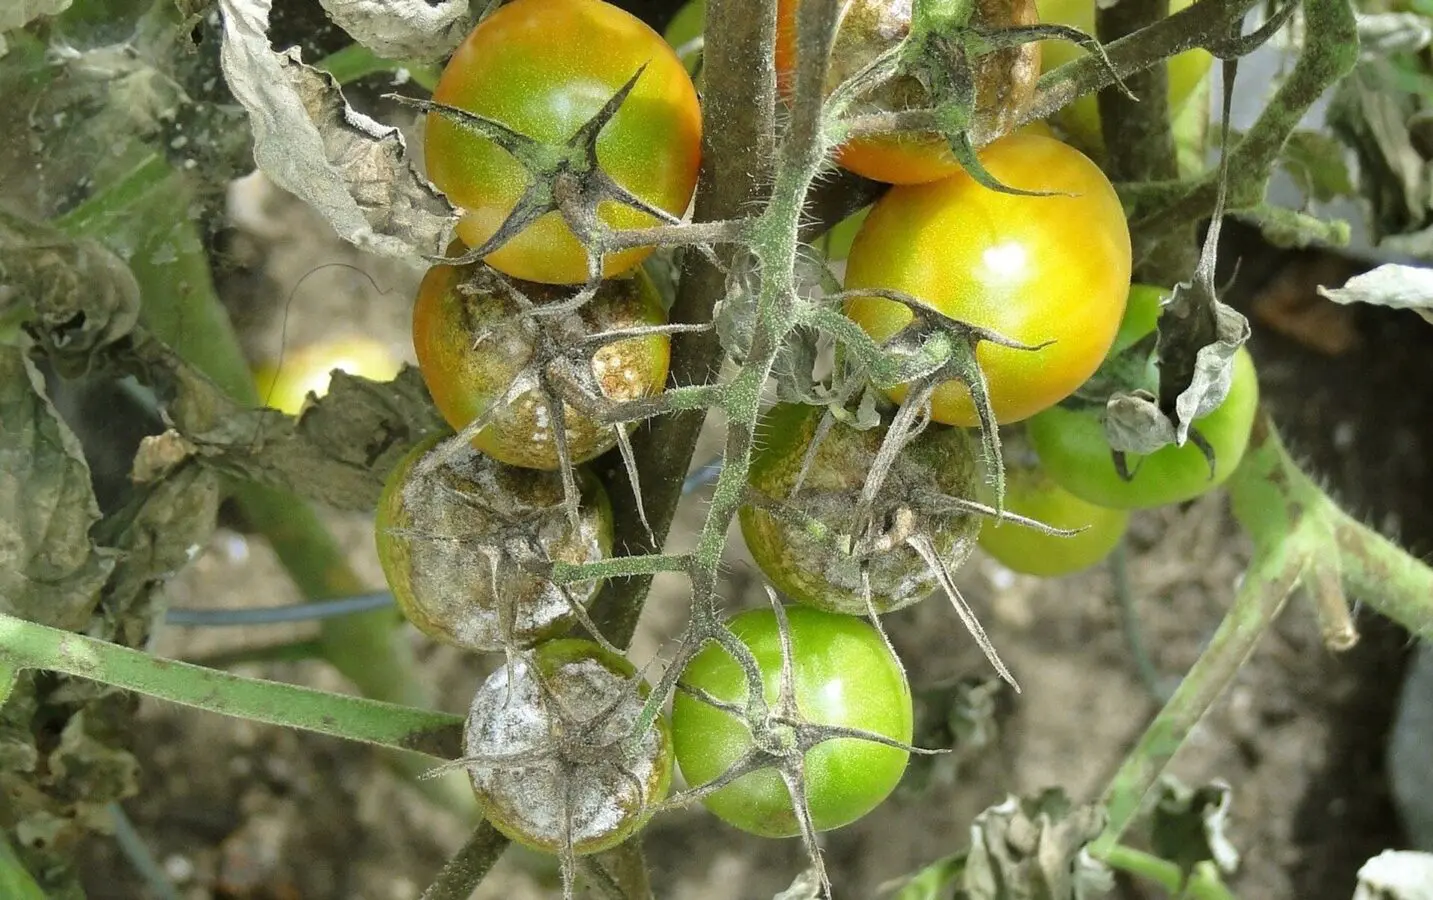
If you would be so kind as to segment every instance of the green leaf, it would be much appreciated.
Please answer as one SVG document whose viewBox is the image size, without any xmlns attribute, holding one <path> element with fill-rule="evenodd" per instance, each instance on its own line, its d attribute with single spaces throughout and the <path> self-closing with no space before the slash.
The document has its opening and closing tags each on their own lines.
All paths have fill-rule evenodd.
<svg viewBox="0 0 1433 900">
<path fill-rule="evenodd" d="M 0 835 L 0 897 L 4 897 L 8 900 L 47 900 L 46 896 L 24 867 L 3 835 Z"/>
<path fill-rule="evenodd" d="M 58 627 L 78 629 L 86 623 L 115 561 L 111 553 L 95 546 L 88 534 L 100 515 L 79 441 L 60 418 L 46 395 L 42 375 L 22 350 L 12 347 L 0 347 L 0 420 L 6 424 L 0 432 L 0 611 Z"/>
</svg>

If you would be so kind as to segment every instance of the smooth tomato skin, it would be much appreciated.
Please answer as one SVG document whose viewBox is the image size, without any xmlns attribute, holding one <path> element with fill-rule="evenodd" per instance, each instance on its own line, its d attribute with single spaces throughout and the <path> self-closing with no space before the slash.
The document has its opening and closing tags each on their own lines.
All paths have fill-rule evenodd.
<svg viewBox="0 0 1433 900">
<path fill-rule="evenodd" d="M 904 674 L 875 630 L 859 618 L 788 606 L 796 700 L 804 716 L 811 722 L 860 728 L 906 743 L 911 741 L 914 716 L 911 696 Z M 881 803 L 898 784 L 909 758 L 906 751 L 866 741 L 844 738 L 822 742 L 806 753 L 806 794 L 816 830 L 830 830 L 856 821 Z M 677 763 L 689 784 L 702 785 L 720 776 L 751 747 L 752 740 L 746 722 L 678 690 L 673 700 L 672 727 Z M 789 837 L 800 833 L 787 788 L 775 768 L 750 773 L 702 800 L 716 816 L 741 830 L 764 837 Z M 774 611 L 759 608 L 734 617 L 729 626 L 752 651 L 762 672 L 766 700 L 776 700 L 781 662 L 779 632 Z M 746 676 L 729 652 L 713 644 L 691 659 L 680 681 L 726 700 L 742 703 L 746 696 Z"/>
<path fill-rule="evenodd" d="M 1207 75 L 1214 58 L 1203 48 L 1195 48 L 1168 59 L 1168 103 L 1171 115 L 1179 111 Z M 1076 99 L 1057 114 L 1058 120 L 1077 144 L 1098 151 L 1103 146 L 1097 99 L 1093 93 Z M 1073 26 L 1093 35 L 1095 31 L 1095 0 L 1039 0 L 1041 23 Z M 1043 73 L 1080 58 L 1088 52 L 1072 42 L 1049 40 L 1040 42 Z M 1195 0 L 1170 0 L 1169 10 L 1172 15 L 1190 6 Z"/>
<path fill-rule="evenodd" d="M 1115 468 L 1100 416 L 1094 411 L 1054 407 L 1031 419 L 1027 426 L 1028 439 L 1050 477 L 1073 494 L 1093 504 L 1120 509 L 1152 508 L 1193 499 L 1222 484 L 1235 470 L 1247 447 L 1260 394 L 1253 359 L 1243 346 L 1235 354 L 1233 378 L 1229 394 L 1220 407 L 1194 423 L 1214 450 L 1216 463 L 1213 479 L 1203 453 L 1190 441 L 1182 447 L 1168 445 L 1145 457 L 1130 455 L 1126 460 L 1129 469 L 1139 468 L 1131 482 L 1122 480 Z"/>
<path fill-rule="evenodd" d="M 857 137 L 838 147 L 837 160 L 844 168 L 870 179 L 895 184 L 915 184 L 937 180 L 964 171 L 942 135 L 925 133 Z M 972 137 L 979 144 L 1009 132 L 1032 101 L 1040 67 L 1040 44 L 1033 42 L 984 55 L 975 65 L 976 98 Z M 911 3 L 886 0 L 853 0 L 846 4 L 834 46 L 825 88 L 827 94 L 910 32 Z M 1036 25 L 1039 18 L 1034 0 L 977 0 L 970 17 L 973 25 L 994 29 Z M 800 0 L 779 0 L 774 58 L 780 83 L 787 94 L 796 64 L 796 21 Z M 914 78 L 897 78 L 873 92 L 870 107 L 890 110 L 931 106 L 930 96 Z"/>
<path fill-rule="evenodd" d="M 1044 534 L 1015 522 L 988 522 L 982 527 L 978 544 L 989 555 L 1014 572 L 1043 577 L 1056 577 L 1080 571 L 1100 562 L 1114 550 L 1127 530 L 1129 515 L 1128 510 L 1104 508 L 1087 502 L 1063 489 L 1038 468 L 1011 467 L 1006 470 L 1005 510 L 1063 529 L 1085 529 L 1070 537 Z"/>
<path fill-rule="evenodd" d="M 989 146 L 980 154 L 985 167 L 1002 183 L 1022 189 L 1058 191 L 1075 196 L 1017 196 L 986 189 L 965 173 L 931 184 L 895 187 L 877 202 L 856 238 L 847 261 L 845 289 L 880 288 L 898 290 L 922 299 L 947 315 L 1030 346 L 1054 342 L 1035 351 L 981 343 L 976 356 L 984 371 L 995 416 L 1001 425 L 1019 421 L 1049 407 L 1070 394 L 1096 370 L 1110 348 L 1124 311 L 1131 266 L 1131 243 L 1123 210 L 1111 184 L 1092 161 L 1066 144 L 1033 134 L 1014 134 Z M 846 313 L 881 343 L 905 327 L 914 317 L 906 305 L 876 297 L 856 297 L 847 302 Z M 950 380 L 936 387 L 932 405 L 935 420 L 964 427 L 979 424 L 966 387 Z M 890 393 L 897 402 L 906 395 L 903 387 Z"/>
<path fill-rule="evenodd" d="M 684 215 L 695 187 L 700 156 L 701 120 L 696 91 L 681 61 L 659 35 L 631 14 L 601 0 L 514 0 L 481 22 L 453 54 L 434 92 L 433 100 L 491 118 L 537 141 L 555 146 L 566 143 L 642 65 L 647 67 L 626 101 L 598 135 L 597 155 L 604 172 L 636 196 L 676 216 Z M 428 176 L 462 212 L 457 235 L 470 247 L 479 246 L 497 231 L 532 179 L 522 165 L 502 148 L 436 113 L 428 114 L 424 147 Z M 586 253 L 556 211 L 546 214 L 485 259 L 490 265 L 513 277 L 544 283 L 573 284 L 587 281 Z M 599 208 L 599 218 L 612 228 L 634 228 L 656 224 L 650 215 L 608 201 Z M 605 256 L 604 278 L 630 272 L 652 249 L 634 248 Z"/>
<path fill-rule="evenodd" d="M 422 374 L 437 409 L 455 430 L 461 430 L 501 398 L 533 352 L 514 317 L 518 309 L 505 298 L 489 293 L 465 293 L 459 289 L 473 269 L 440 264 L 432 266 L 422 281 L 413 307 L 413 341 Z M 560 465 L 546 407 L 535 390 L 516 397 L 473 441 L 474 447 L 504 463 L 528 468 L 557 469 Z M 665 385 L 670 359 L 670 339 L 665 335 L 649 335 L 608 343 L 592 353 L 592 371 L 605 395 L 612 400 L 630 400 L 660 392 Z M 595 298 L 578 313 L 589 332 L 644 325 L 666 324 L 666 317 L 656 287 L 640 268 L 632 276 L 604 281 Z M 574 464 L 590 460 L 616 444 L 616 433 L 569 406 L 564 409 L 568 450 Z M 533 284 L 518 286 L 534 302 L 570 296 L 570 292 Z"/>
<path fill-rule="evenodd" d="M 332 372 L 337 370 L 379 381 L 392 380 L 398 373 L 402 364 L 386 345 L 366 337 L 353 335 L 306 346 L 285 354 L 281 359 L 266 362 L 255 368 L 255 383 L 263 404 L 291 415 L 298 415 L 311 393 L 320 398 L 327 392 Z"/>
<path fill-rule="evenodd" d="M 1132 284 L 1128 294 L 1125 312 L 1110 351 L 1110 356 L 1121 352 L 1156 330 L 1163 302 L 1173 292 L 1160 287 L 1144 284 Z"/>
</svg>

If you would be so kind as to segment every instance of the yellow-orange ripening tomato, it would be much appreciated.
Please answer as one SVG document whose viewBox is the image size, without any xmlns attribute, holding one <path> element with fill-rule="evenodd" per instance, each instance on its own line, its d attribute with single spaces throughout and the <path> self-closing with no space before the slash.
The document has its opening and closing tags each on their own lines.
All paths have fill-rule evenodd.
<svg viewBox="0 0 1433 900">
<path fill-rule="evenodd" d="M 631 93 L 601 131 L 596 143 L 598 163 L 606 174 L 644 202 L 680 217 L 686 210 L 697 180 L 702 126 L 696 93 L 684 66 L 662 37 L 629 13 L 600 0 L 514 0 L 483 20 L 453 54 L 434 92 L 432 100 L 490 118 L 557 151 L 612 98 L 641 67 L 646 66 Z M 423 148 L 429 177 L 462 212 L 457 234 L 469 247 L 477 247 L 494 235 L 533 179 L 521 163 L 500 147 L 438 113 L 429 113 Z M 546 283 L 569 284 L 587 281 L 586 252 L 557 211 L 549 212 L 485 258 L 490 265 L 514 277 Z M 635 228 L 655 224 L 648 214 L 608 201 L 599 206 L 599 218 L 610 228 Z M 603 275 L 611 278 L 631 270 L 652 251 L 648 246 L 606 255 Z"/>
<path fill-rule="evenodd" d="M 894 187 L 875 205 L 852 246 L 846 270 L 846 290 L 873 288 L 901 291 L 921 299 L 946 315 L 1031 346 L 1054 342 L 1033 351 L 982 343 L 977 353 L 998 423 L 1023 420 L 1068 396 L 1098 368 L 1117 333 L 1129 288 L 1131 248 L 1127 224 L 1116 192 L 1097 166 L 1073 148 L 1049 138 L 1016 133 L 991 145 L 980 154 L 984 166 L 1002 183 L 1016 188 L 1063 192 L 1053 196 L 1018 196 L 987 189 L 965 174 L 930 184 Z M 914 318 L 906 305 L 882 298 L 857 297 L 847 302 L 846 312 L 877 341 L 886 341 Z M 936 421 L 969 427 L 979 420 L 966 386 L 952 379 L 937 386 L 932 403 Z M 905 396 L 904 386 L 891 393 L 897 402 Z"/>
<path fill-rule="evenodd" d="M 1205 49 L 1195 48 L 1170 58 L 1166 63 L 1168 70 L 1168 104 L 1172 115 L 1180 110 L 1209 72 L 1213 58 Z M 1077 144 L 1093 149 L 1103 148 L 1097 98 L 1093 93 L 1079 98 L 1058 113 L 1058 120 Z M 1093 35 L 1095 31 L 1095 0 L 1040 0 L 1040 22 L 1073 26 Z M 1088 52 L 1074 43 L 1054 40 L 1041 42 L 1042 71 L 1049 71 L 1083 56 Z M 1186 8 L 1195 0 L 1170 0 L 1169 8 L 1171 15 Z"/>
<path fill-rule="evenodd" d="M 1032 100 L 1040 68 L 1040 44 L 1032 42 L 985 55 L 975 64 L 976 102 L 970 136 L 979 145 L 1009 132 Z M 962 171 L 944 136 L 927 133 L 876 135 L 853 139 L 839 149 L 837 159 L 846 168 L 868 178 L 894 184 L 924 183 Z M 852 0 L 846 4 L 834 45 L 825 88 L 828 93 L 909 34 L 912 3 L 886 0 Z M 969 24 L 973 26 L 995 29 L 1037 24 L 1038 16 L 1034 0 L 976 0 Z M 923 86 L 910 76 L 893 79 L 869 95 L 857 112 L 877 112 L 930 107 L 933 101 Z M 779 0 L 774 63 L 785 90 L 796 65 L 796 18 L 800 0 Z"/>
<path fill-rule="evenodd" d="M 261 400 L 265 405 L 296 416 L 302 409 L 310 392 L 319 398 L 326 394 L 333 371 L 337 370 L 379 381 L 392 380 L 401 368 L 401 363 L 384 344 L 366 337 L 351 335 L 310 345 L 285 353 L 281 359 L 266 362 L 255 368 L 255 382 Z"/>
<path fill-rule="evenodd" d="M 421 282 L 413 312 L 413 340 L 422 375 L 437 408 L 455 430 L 463 429 L 501 399 L 517 377 L 533 366 L 539 342 L 535 329 L 562 329 L 570 337 L 564 341 L 565 365 L 585 379 L 587 388 L 613 401 L 633 400 L 662 391 L 669 365 L 669 338 L 663 334 L 627 338 L 597 347 L 585 347 L 576 342 L 582 336 L 667 322 L 655 285 L 641 269 L 631 276 L 604 281 L 594 298 L 577 313 L 523 320 L 513 298 L 479 287 L 477 266 L 456 267 L 442 264 L 432 267 Z M 541 393 L 530 388 L 498 411 L 473 442 L 478 449 L 508 465 L 554 470 L 560 465 L 550 412 Z M 564 402 L 566 446 L 573 464 L 584 462 L 615 446 L 617 437 L 613 426 L 600 424 Z M 516 288 L 536 304 L 567 299 L 574 289 L 515 282 Z"/>
</svg>

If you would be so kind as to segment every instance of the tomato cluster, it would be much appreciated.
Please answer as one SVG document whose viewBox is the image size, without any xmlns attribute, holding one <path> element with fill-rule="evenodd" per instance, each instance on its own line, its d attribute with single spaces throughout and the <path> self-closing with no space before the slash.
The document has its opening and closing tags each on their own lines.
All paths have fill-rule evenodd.
<svg viewBox="0 0 1433 900">
<path fill-rule="evenodd" d="M 1096 163 L 1051 135 L 1014 129 L 1032 101 L 1041 47 L 1032 40 L 943 61 L 972 86 L 965 156 L 943 135 L 912 132 L 853 137 L 832 153 L 841 166 L 894 185 L 855 225 L 845 275 L 837 371 L 868 391 L 861 411 L 781 402 L 760 417 L 738 518 L 756 566 L 792 604 L 738 614 L 683 657 L 669 721 L 645 704 L 650 688 L 610 646 L 559 638 L 575 622 L 598 634 L 586 612 L 601 583 L 558 578 L 558 570 L 600 563 L 613 554 L 612 511 L 603 485 L 581 465 L 627 441 L 622 408 L 661 394 L 667 382 L 670 327 L 631 230 L 678 220 L 691 203 L 699 160 L 701 116 L 688 68 L 648 26 L 602 0 L 513 0 L 482 20 L 454 54 L 429 105 L 425 146 L 428 174 L 457 209 L 457 240 L 423 278 L 413 311 L 413 346 L 436 407 L 459 435 L 421 445 L 393 471 L 377 512 L 379 556 L 404 614 L 423 633 L 467 649 L 506 652 L 508 664 L 479 689 L 467 726 L 465 763 L 492 823 L 515 840 L 568 857 L 607 849 L 637 830 L 666 795 L 675 764 L 710 811 L 759 836 L 805 836 L 857 820 L 891 793 L 907 765 L 914 712 L 905 673 L 880 627 L 880 617 L 942 590 L 1002 674 L 1008 676 L 950 575 L 979 547 L 1011 569 L 1049 577 L 1095 565 L 1122 539 L 1130 509 L 1181 501 L 1218 485 L 1243 454 L 1257 397 L 1251 362 L 1241 350 L 1228 400 L 1192 426 L 1199 440 L 1132 460 L 1128 478 L 1105 440 L 1100 407 L 1079 391 L 1110 366 L 1159 375 L 1153 340 L 1164 292 L 1131 284 L 1131 241 L 1119 198 Z M 912 4 L 858 0 L 843 5 L 826 93 L 892 48 L 914 29 Z M 931 106 L 930 79 L 905 74 L 860 97 L 847 112 L 855 117 Z M 971 33 L 1011 32 L 1038 21 L 1031 0 L 979 0 L 972 12 Z M 1003 496 L 993 490 L 991 428 L 1021 422 L 1034 455 L 1006 466 Z M 774 62 L 785 90 L 798 60 L 794 32 L 799 0 L 780 0 Z M 937 361 L 878 379 L 861 354 Z M 699 8 L 672 38 L 691 46 Z"/>
</svg>

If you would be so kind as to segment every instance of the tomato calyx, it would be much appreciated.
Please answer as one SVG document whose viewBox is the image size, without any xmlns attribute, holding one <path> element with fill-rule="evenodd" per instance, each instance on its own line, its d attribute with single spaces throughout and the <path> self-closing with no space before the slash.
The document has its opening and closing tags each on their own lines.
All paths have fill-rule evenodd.
<svg viewBox="0 0 1433 900">
<path fill-rule="evenodd" d="M 528 171 L 529 183 L 513 209 L 489 238 L 453 261 L 434 256 L 433 261 L 463 264 L 478 262 L 498 250 L 547 213 L 557 212 L 585 249 L 588 279 L 571 303 L 578 307 L 595 295 L 602 279 L 603 257 L 608 252 L 652 242 L 649 235 L 640 240 L 610 229 L 599 220 L 598 209 L 602 203 L 615 203 L 643 213 L 666 225 L 680 225 L 682 219 L 640 198 L 612 178 L 600 164 L 597 152 L 598 136 L 617 113 L 647 68 L 642 64 L 614 95 L 561 146 L 535 140 L 493 119 L 448 104 L 390 94 L 384 96 L 431 114 L 441 115 L 464 129 L 493 142 L 519 162 Z"/>
<path fill-rule="evenodd" d="M 940 754 L 948 751 L 923 749 L 875 732 L 852 727 L 811 722 L 798 706 L 790 621 L 776 593 L 769 586 L 766 591 L 777 621 L 781 658 L 776 697 L 771 703 L 766 700 L 761 668 L 751 649 L 723 622 L 707 636 L 734 658 L 746 677 L 746 699 L 741 702 L 729 702 L 678 679 L 676 689 L 745 723 L 750 732 L 751 746 L 719 776 L 670 797 L 661 808 L 688 806 L 753 773 L 775 768 L 787 790 L 804 847 L 823 891 L 822 896 L 831 896 L 831 889 L 816 836 L 817 832 L 807 797 L 806 776 L 806 754 L 827 741 L 849 739 L 871 742 L 918 755 Z"/>
<path fill-rule="evenodd" d="M 1015 130 L 1032 102 L 1040 65 L 1038 43 L 1046 38 L 1094 45 L 1101 59 L 1108 63 L 1094 38 L 1074 28 L 1038 24 L 1035 4 L 1019 0 L 973 0 L 969 2 L 914 3 L 905 19 L 858 8 L 846 15 L 861 19 L 851 30 L 864 29 L 873 35 L 887 34 L 904 25 L 905 34 L 892 48 L 870 59 L 863 67 L 841 66 L 833 75 L 844 80 L 832 93 L 835 116 L 830 128 L 833 144 L 855 139 L 879 142 L 896 136 L 907 141 L 945 143 L 943 164 L 925 175 L 891 175 L 893 180 L 927 181 L 962 170 L 988 189 L 1020 195 L 1033 193 L 1006 185 L 989 172 L 978 157 L 978 149 Z M 879 179 L 881 174 L 863 171 L 862 166 L 879 165 L 868 156 L 876 150 L 854 148 L 855 158 L 843 152 L 842 163 Z M 852 38 L 850 55 L 870 56 L 874 36 L 862 44 Z"/>
<path fill-rule="evenodd" d="M 912 312 L 912 320 L 881 344 L 877 344 L 862 332 L 851 334 L 845 344 L 863 368 L 871 383 L 883 390 L 906 389 L 897 414 L 913 424 L 916 413 L 927 416 L 934 391 L 945 382 L 956 381 L 967 389 L 979 421 L 983 460 L 997 480 L 997 497 L 1004 493 L 999 430 L 986 379 L 976 355 L 981 342 L 1034 354 L 1054 342 L 1048 341 L 1033 345 L 1013 340 L 993 330 L 954 319 L 920 298 L 900 291 L 876 288 L 862 288 L 833 295 L 832 301 L 843 302 L 862 297 L 876 297 L 901 303 Z"/>
</svg>

